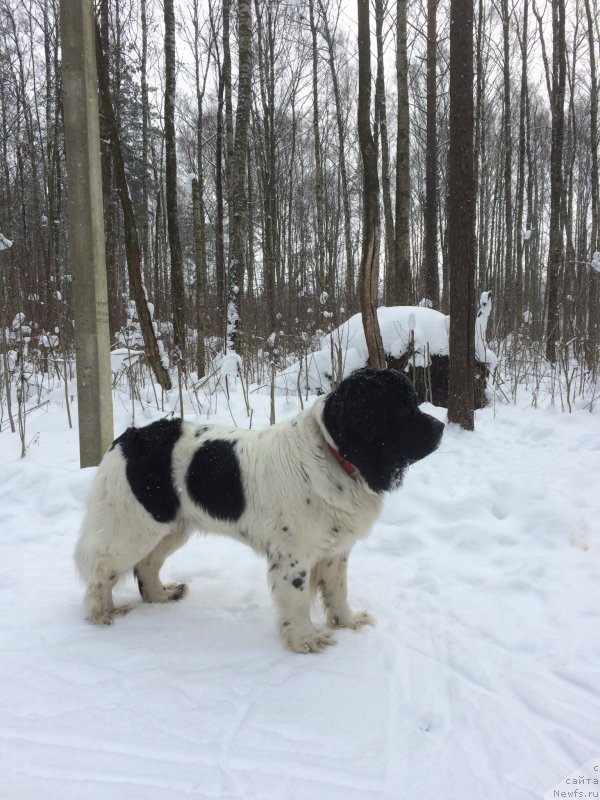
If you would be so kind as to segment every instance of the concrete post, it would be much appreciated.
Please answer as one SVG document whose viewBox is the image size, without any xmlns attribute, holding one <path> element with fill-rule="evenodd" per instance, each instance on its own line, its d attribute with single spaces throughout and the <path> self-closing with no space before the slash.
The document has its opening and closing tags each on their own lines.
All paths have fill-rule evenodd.
<svg viewBox="0 0 600 800">
<path fill-rule="evenodd" d="M 101 169 L 93 0 L 60 0 L 60 13 L 65 140 L 69 204 L 71 268 L 72 268 L 79 421 L 80 467 L 97 465 L 114 437 L 112 412 L 110 352 Z"/>
</svg>

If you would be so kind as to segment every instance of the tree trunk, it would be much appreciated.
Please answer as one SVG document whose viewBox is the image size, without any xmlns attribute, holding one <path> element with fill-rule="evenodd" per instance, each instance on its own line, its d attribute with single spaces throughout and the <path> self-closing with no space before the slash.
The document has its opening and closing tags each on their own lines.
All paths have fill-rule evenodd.
<svg viewBox="0 0 600 800">
<path fill-rule="evenodd" d="M 215 147 L 216 151 L 215 162 L 215 189 L 216 211 L 215 234 L 215 256 L 216 290 L 217 297 L 216 308 L 220 334 L 224 331 L 226 326 L 220 323 L 225 320 L 226 296 L 226 277 L 224 231 L 224 203 L 223 180 L 223 118 L 224 96 L 224 83 L 222 69 L 219 69 L 219 80 L 217 114 Z"/>
<path fill-rule="evenodd" d="M 200 25 L 198 0 L 193 1 L 194 55 L 197 110 L 196 150 L 197 172 L 196 181 L 192 183 L 193 217 L 196 268 L 196 313 L 197 339 L 196 362 L 198 377 L 204 376 L 206 367 L 205 346 L 206 321 L 205 306 L 206 277 L 207 273 L 206 252 L 206 236 L 204 194 L 204 152 L 203 103 L 210 62 L 210 49 L 207 58 L 205 73 L 201 75 L 199 46 L 200 48 Z"/>
<path fill-rule="evenodd" d="M 201 196 L 198 178 L 192 178 L 192 187 L 193 217 L 194 244 L 196 267 L 196 315 L 197 337 L 197 373 L 199 379 L 205 375 L 205 302 L 206 270 L 204 252 L 205 248 L 201 206 Z"/>
<path fill-rule="evenodd" d="M 222 74 L 224 93 L 226 161 L 225 165 L 228 208 L 228 216 L 230 224 L 234 213 L 233 209 L 234 185 L 235 180 L 233 176 L 234 162 L 234 139 L 231 70 L 230 37 L 230 17 L 232 0 L 223 0 L 222 7 L 223 42 L 223 57 Z"/>
<path fill-rule="evenodd" d="M 275 330 L 276 320 L 275 281 L 277 271 L 275 237 L 275 231 L 277 215 L 276 190 L 277 169 L 276 154 L 275 109 L 275 85 L 273 55 L 273 24 L 271 11 L 267 6 L 267 29 L 265 37 L 260 1 L 255 0 L 255 11 L 257 23 L 257 47 L 259 79 L 262 112 L 261 123 L 264 140 L 260 161 L 263 178 L 263 207 L 264 213 L 263 234 L 263 276 L 267 316 L 267 324 L 270 332 Z"/>
<path fill-rule="evenodd" d="M 386 282 L 388 274 L 396 274 L 395 229 L 391 197 L 390 162 L 389 145 L 387 127 L 387 112 L 385 90 L 383 27 L 384 14 L 387 9 L 387 0 L 375 0 L 376 37 L 377 51 L 377 68 L 375 106 L 375 115 L 379 129 L 381 143 L 382 165 L 382 194 L 385 226 Z"/>
<path fill-rule="evenodd" d="M 370 31 L 369 16 L 369 0 L 358 0 L 358 47 L 359 69 L 358 106 L 358 134 L 363 166 L 363 237 L 361 267 L 361 309 L 363 325 L 369 356 L 370 366 L 377 368 L 385 368 L 386 362 L 377 315 L 377 303 L 380 235 L 379 184 L 376 153 L 370 124 L 371 98 Z"/>
<path fill-rule="evenodd" d="M 552 0 L 552 29 L 553 41 L 551 98 L 552 121 L 550 179 L 550 210 L 549 243 L 547 272 L 546 358 L 553 364 L 556 360 L 556 341 L 560 334 L 559 279 L 563 255 L 562 203 L 563 199 L 563 164 L 564 106 L 566 75 L 565 8 L 565 0 Z"/>
<path fill-rule="evenodd" d="M 474 228 L 475 214 L 473 158 L 474 109 L 473 104 L 473 0 L 451 0 L 450 15 L 450 131 L 448 163 L 448 254 L 450 278 L 450 365 L 448 411 L 448 421 L 457 423 L 466 430 L 474 430 L 474 375 L 475 357 L 474 338 L 475 316 L 474 270 Z"/>
<path fill-rule="evenodd" d="M 386 301 L 388 305 L 405 305 L 410 302 L 411 292 L 410 249 L 410 139 L 408 81 L 407 38 L 407 0 L 397 0 L 397 47 L 396 62 L 398 101 L 396 180 L 395 269 L 393 273 L 388 272 L 388 280 L 386 290 Z"/>
<path fill-rule="evenodd" d="M 143 272 L 147 288 L 152 288 L 152 271 L 149 214 L 149 197 L 148 174 L 149 148 L 148 143 L 150 110 L 147 77 L 147 30 L 146 7 L 147 0 L 140 0 L 140 7 L 142 36 L 140 72 L 142 127 L 142 152 L 141 156 L 142 162 L 141 193 L 142 209 L 141 232 L 143 267 Z M 154 287 L 154 296 L 156 296 L 156 287 Z"/>
<path fill-rule="evenodd" d="M 339 85 L 337 68 L 335 63 L 334 44 L 327 17 L 327 10 L 324 6 L 322 0 L 319 0 L 320 13 L 323 20 L 323 33 L 328 49 L 329 64 L 331 73 L 334 95 L 339 146 L 339 165 L 341 181 L 341 189 L 344 219 L 344 237 L 346 261 L 346 303 L 351 306 L 355 290 L 355 269 L 352 245 L 352 235 L 349 191 L 346 160 L 346 133 Z M 385 115 L 385 97 L 383 101 Z M 381 0 L 376 0 L 379 4 Z"/>
<path fill-rule="evenodd" d="M 317 34 L 314 12 L 314 0 L 309 0 L 309 13 L 312 42 L 312 69 L 313 109 L 313 134 L 315 157 L 316 206 L 317 226 L 317 247 L 316 280 L 318 291 L 322 292 L 326 290 L 325 281 L 325 248 L 324 195 L 321 148 L 319 121 L 319 106 Z"/>
<path fill-rule="evenodd" d="M 171 389 L 171 380 L 168 371 L 163 364 L 145 294 L 141 269 L 141 255 L 134 212 L 127 180 L 118 130 L 111 99 L 108 75 L 105 68 L 105 60 L 102 55 L 102 44 L 98 27 L 96 26 L 97 69 L 99 92 L 104 116 L 110 139 L 115 181 L 122 208 L 130 290 L 135 303 L 141 330 L 145 345 L 146 356 L 159 384 L 166 390 Z"/>
<path fill-rule="evenodd" d="M 245 272 L 247 219 L 246 176 L 246 165 L 248 142 L 248 132 L 251 104 L 252 50 L 252 24 L 250 0 L 238 0 L 238 11 L 239 73 L 233 164 L 231 176 L 233 185 L 233 216 L 230 223 L 229 296 L 227 313 L 228 325 L 228 349 L 239 353 L 239 301 L 241 296 Z"/>
<path fill-rule="evenodd" d="M 514 314 L 515 329 L 519 328 L 523 320 L 523 255 L 525 246 L 523 228 L 523 224 L 525 189 L 526 132 L 526 105 L 528 89 L 528 0 L 523 1 L 523 24 L 521 40 L 521 55 L 522 59 L 521 74 L 521 82 L 519 110 L 518 176 L 518 185 L 516 219 L 515 231 L 516 235 L 515 290 Z"/>
<path fill-rule="evenodd" d="M 164 104 L 166 207 L 170 255 L 174 342 L 176 360 L 185 359 L 186 338 L 185 289 L 179 228 L 177 186 L 177 164 L 175 118 L 176 76 L 175 49 L 175 22 L 173 0 L 164 0 L 165 44 L 165 99 Z"/>
<path fill-rule="evenodd" d="M 112 172 L 110 139 L 104 117 L 100 115 L 100 135 L 102 178 L 102 188 L 104 219 L 107 278 L 109 305 L 108 311 L 111 341 L 114 341 L 115 334 L 121 327 L 124 321 L 122 310 L 123 305 L 121 295 L 117 265 L 117 223 L 113 198 L 114 185 Z M 107 54 L 109 50 L 109 7 L 108 0 L 103 0 L 100 4 L 100 21 L 101 35 L 103 47 L 102 56 L 105 61 L 105 70 L 110 74 Z"/>
<path fill-rule="evenodd" d="M 423 293 L 425 298 L 429 300 L 434 308 L 439 308 L 440 298 L 437 239 L 437 174 L 438 170 L 437 147 L 437 0 L 428 0 L 427 33 L 427 72 L 426 141 L 426 195 L 424 221 L 424 264 Z"/>
<path fill-rule="evenodd" d="M 598 133 L 598 87 L 593 20 L 590 0 L 584 0 L 586 13 L 591 77 L 590 95 L 591 151 L 591 220 L 590 253 L 598 252 L 600 248 L 599 209 L 599 176 L 597 131 Z M 588 296 L 588 314 L 587 353 L 588 363 L 597 365 L 600 328 L 600 311 L 599 307 L 600 287 L 600 274 L 592 268 Z"/>
<path fill-rule="evenodd" d="M 513 314 L 506 314 L 514 318 L 514 314 L 517 310 L 515 300 L 518 293 L 513 274 L 513 216 L 512 193 L 512 137 L 511 122 L 510 53 L 509 30 L 510 16 L 508 0 L 502 0 L 501 7 L 503 38 L 503 137 L 504 159 L 504 219 L 505 223 L 504 240 L 504 280 L 502 290 L 502 302 L 505 309 L 513 308 Z M 514 324 L 509 326 L 512 331 Z"/>
</svg>

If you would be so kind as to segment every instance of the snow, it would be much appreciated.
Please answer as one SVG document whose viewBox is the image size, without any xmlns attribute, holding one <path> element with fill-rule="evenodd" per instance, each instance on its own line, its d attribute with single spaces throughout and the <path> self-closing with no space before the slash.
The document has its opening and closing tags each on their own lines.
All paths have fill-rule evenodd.
<svg viewBox="0 0 600 800">
<path fill-rule="evenodd" d="M 486 333 L 488 320 L 491 312 L 491 302 L 492 292 L 486 291 L 480 295 L 480 306 L 476 317 L 475 330 L 475 354 L 476 358 L 479 362 L 487 364 L 489 371 L 493 372 L 498 362 L 497 358 L 494 352 L 486 346 Z"/>
<path fill-rule="evenodd" d="M 285 652 L 278 639 L 264 561 L 242 545 L 216 536 L 197 536 L 164 564 L 163 579 L 188 581 L 189 594 L 179 605 L 141 605 L 132 579 L 118 588 L 117 599 L 135 603 L 133 611 L 108 628 L 95 628 L 83 622 L 82 589 L 75 576 L 72 553 L 94 469 L 78 469 L 77 429 L 68 429 L 61 387 L 27 421 L 28 455 L 21 461 L 19 435 L 0 433 L 0 642 L 0 770 L 6 800 L 154 800 L 177 797 L 271 800 L 400 800 L 534 800 L 600 753 L 600 502 L 596 478 L 600 464 L 600 415 L 579 407 L 564 415 L 549 403 L 534 410 L 524 391 L 515 405 L 490 406 L 477 412 L 474 434 L 449 425 L 438 453 L 411 467 L 402 488 L 386 497 L 384 510 L 370 537 L 354 549 L 350 561 L 350 596 L 354 607 L 371 611 L 378 619 L 377 627 L 337 633 L 338 644 L 321 654 L 305 656 Z M 246 419 L 242 392 L 232 384 L 229 403 L 221 400 L 216 414 L 198 420 L 229 424 Z M 268 425 L 269 398 L 253 393 L 253 427 Z M 129 425 L 128 400 L 115 396 L 115 434 Z M 296 399 L 276 397 L 278 420 L 297 413 Z M 138 424 L 163 416 L 157 411 L 136 410 Z M 444 420 L 445 409 L 424 406 L 427 411 Z"/>
<path fill-rule="evenodd" d="M 332 375 L 340 373 L 343 378 L 368 363 L 368 351 L 364 334 L 361 314 L 357 313 L 337 328 L 320 339 L 319 349 L 307 356 L 305 360 L 294 363 L 276 376 L 276 391 L 296 393 L 298 386 L 303 390 L 328 392 L 332 389 Z M 450 318 L 442 313 L 425 306 L 394 306 L 377 308 L 377 314 L 385 353 L 399 359 L 412 346 L 411 364 L 420 367 L 429 365 L 431 354 L 448 355 L 449 349 L 448 341 Z M 491 292 L 484 292 L 481 296 L 480 317 L 477 324 L 476 335 L 477 356 L 493 370 L 497 362 L 496 356 L 485 344 L 485 330 L 491 307 Z"/>
<path fill-rule="evenodd" d="M 9 239 L 2 234 L 0 232 L 0 251 L 4 250 L 9 249 L 13 246 L 13 241 Z"/>
<path fill-rule="evenodd" d="M 233 351 L 223 356 L 220 366 L 220 376 L 233 378 L 235 379 L 240 372 L 243 364 L 241 357 Z"/>
</svg>

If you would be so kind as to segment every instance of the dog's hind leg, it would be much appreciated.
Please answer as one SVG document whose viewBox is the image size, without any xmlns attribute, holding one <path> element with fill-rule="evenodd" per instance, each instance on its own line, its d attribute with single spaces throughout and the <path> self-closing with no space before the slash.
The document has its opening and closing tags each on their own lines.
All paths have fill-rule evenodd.
<svg viewBox="0 0 600 800">
<path fill-rule="evenodd" d="M 82 532 L 75 551 L 75 561 L 81 576 L 87 584 L 84 600 L 87 620 L 95 624 L 110 624 L 115 616 L 125 614 L 130 610 L 130 606 L 115 607 L 113 600 L 113 589 L 127 567 L 119 553 L 110 551 L 110 537 L 106 536 L 99 525 L 94 525 L 90 518 L 86 518 L 82 527 Z"/>
<path fill-rule="evenodd" d="M 130 610 L 129 606 L 114 607 L 112 591 L 119 577 L 115 571 L 105 570 L 100 569 L 96 573 L 97 580 L 89 584 L 84 597 L 84 603 L 87 612 L 86 617 L 91 623 L 99 625 L 104 624 L 111 624 L 115 616 L 125 614 Z"/>
<path fill-rule="evenodd" d="M 160 570 L 166 558 L 180 547 L 187 541 L 189 534 L 186 530 L 178 529 L 166 535 L 152 551 L 135 565 L 134 572 L 138 585 L 140 593 L 144 601 L 153 603 L 180 600 L 188 590 L 186 584 L 171 584 L 163 585 L 159 576 Z"/>
</svg>

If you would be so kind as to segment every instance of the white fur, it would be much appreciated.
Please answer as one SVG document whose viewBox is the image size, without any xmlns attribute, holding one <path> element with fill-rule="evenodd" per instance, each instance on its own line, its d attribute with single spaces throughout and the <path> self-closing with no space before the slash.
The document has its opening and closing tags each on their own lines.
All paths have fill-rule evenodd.
<svg viewBox="0 0 600 800">
<path fill-rule="evenodd" d="M 120 610 L 113 606 L 112 590 L 119 577 L 134 567 L 142 584 L 142 599 L 154 603 L 182 597 L 185 586 L 164 587 L 157 576 L 166 556 L 184 543 L 193 530 L 221 533 L 242 541 L 269 558 L 269 580 L 277 610 L 281 639 L 289 649 L 300 652 L 317 651 L 334 641 L 331 633 L 314 628 L 310 618 L 311 597 L 318 589 L 324 601 L 329 626 L 354 628 L 374 622 L 366 612 L 354 614 L 347 603 L 346 577 L 348 554 L 356 541 L 367 534 L 380 511 L 382 498 L 371 490 L 358 472 L 349 477 L 325 445 L 331 441 L 322 423 L 323 397 L 294 419 L 257 432 L 212 426 L 200 437 L 194 424 L 183 423 L 182 435 L 173 449 L 172 478 L 181 503 L 176 520 L 169 524 L 156 522 L 133 495 L 125 474 L 125 460 L 118 445 L 106 454 L 100 466 L 91 491 L 75 554 L 76 565 L 88 586 L 85 599 L 89 621 L 108 624 Z M 235 441 L 246 503 L 244 513 L 235 523 L 213 519 L 191 499 L 186 489 L 185 476 L 194 453 L 207 438 Z"/>
</svg>

